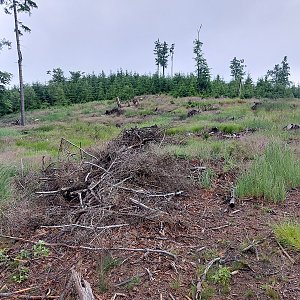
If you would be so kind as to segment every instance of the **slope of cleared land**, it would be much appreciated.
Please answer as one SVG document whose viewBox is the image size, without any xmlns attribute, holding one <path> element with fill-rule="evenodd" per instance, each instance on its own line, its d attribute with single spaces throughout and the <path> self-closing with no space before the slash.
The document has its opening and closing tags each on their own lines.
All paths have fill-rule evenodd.
<svg viewBox="0 0 300 300">
<path fill-rule="evenodd" d="M 0 233 L 0 296 L 9 299 L 77 299 L 78 295 L 72 270 L 89 283 L 96 299 L 300 299 L 300 293 L 300 213 L 299 128 L 286 125 L 300 123 L 300 103 L 296 100 L 263 101 L 255 105 L 254 100 L 185 98 L 175 99 L 162 95 L 140 97 L 138 105 L 129 104 L 115 110 L 115 102 L 101 102 L 29 112 L 27 125 L 24 129 L 12 124 L 16 116 L 7 116 L 1 119 L 0 140 L 0 186 L 1 208 Z"/>
</svg>

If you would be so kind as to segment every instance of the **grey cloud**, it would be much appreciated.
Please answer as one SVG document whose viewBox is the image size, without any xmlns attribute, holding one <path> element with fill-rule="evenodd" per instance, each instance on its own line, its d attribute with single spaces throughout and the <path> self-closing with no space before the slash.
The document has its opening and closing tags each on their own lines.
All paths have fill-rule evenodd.
<svg viewBox="0 0 300 300">
<path fill-rule="evenodd" d="M 202 24 L 201 39 L 204 43 L 203 50 L 214 77 L 219 74 L 229 80 L 229 62 L 235 56 L 245 59 L 249 71 L 255 79 L 263 75 L 287 54 L 291 68 L 292 78 L 296 82 L 300 81 L 300 64 L 298 59 L 300 42 L 297 38 L 300 25 L 298 14 L 300 10 L 300 2 L 296 0 L 226 0 L 212 0 L 208 1 L 194 0 L 183 1 L 175 0 L 120 0 L 100 1 L 90 0 L 83 1 L 75 0 L 38 1 L 39 9 L 33 12 L 32 16 L 25 18 L 26 23 L 33 29 L 30 35 L 25 34 L 22 39 L 24 62 L 24 73 L 26 82 L 47 80 L 46 70 L 60 66 L 66 73 L 70 70 L 79 70 L 87 72 L 116 71 L 119 67 L 141 73 L 155 72 L 154 58 L 153 54 L 154 42 L 157 38 L 175 44 L 174 68 L 176 72 L 192 72 L 194 68 L 192 48 L 198 27 Z M 15 75 L 14 82 L 17 82 L 17 70 L 15 49 L 0 53 L 0 69 L 7 70 Z M 0 37 L 13 38 L 13 24 L 10 18 L 0 12 Z"/>
</svg>

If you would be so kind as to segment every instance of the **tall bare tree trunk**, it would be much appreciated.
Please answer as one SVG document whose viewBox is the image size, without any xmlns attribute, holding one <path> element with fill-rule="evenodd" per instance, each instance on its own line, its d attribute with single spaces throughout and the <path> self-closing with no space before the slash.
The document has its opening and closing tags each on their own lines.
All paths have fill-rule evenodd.
<svg viewBox="0 0 300 300">
<path fill-rule="evenodd" d="M 16 38 L 18 57 L 18 64 L 19 74 L 20 94 L 20 113 L 21 111 L 20 125 L 24 126 L 25 124 L 25 113 L 24 88 L 23 81 L 22 62 L 22 56 L 20 44 L 20 34 L 18 24 L 18 18 L 16 5 L 16 1 L 14 0 L 13 0 L 13 8 L 14 12 L 15 28 Z"/>
<path fill-rule="evenodd" d="M 240 77 L 239 88 L 238 94 L 239 98 L 241 98 L 242 88 L 242 80 Z"/>
<path fill-rule="evenodd" d="M 173 78 L 173 53 L 171 56 L 171 78 Z"/>
</svg>

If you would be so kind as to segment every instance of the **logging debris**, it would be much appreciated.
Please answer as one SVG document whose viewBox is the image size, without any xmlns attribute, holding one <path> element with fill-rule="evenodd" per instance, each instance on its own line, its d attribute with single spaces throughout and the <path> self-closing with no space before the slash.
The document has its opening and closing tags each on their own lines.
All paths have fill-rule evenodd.
<svg viewBox="0 0 300 300">
<path fill-rule="evenodd" d="M 90 235 L 83 234 L 87 232 L 98 236 L 112 230 L 118 230 L 124 227 L 138 224 L 150 220 L 154 221 L 175 222 L 170 211 L 180 207 L 180 199 L 193 189 L 193 184 L 190 178 L 191 170 L 188 162 L 173 157 L 169 155 L 159 155 L 151 150 L 151 144 L 159 144 L 164 143 L 165 135 L 164 131 L 157 126 L 126 129 L 116 139 L 111 141 L 103 151 L 91 154 L 77 146 L 76 150 L 80 150 L 80 161 L 74 161 L 72 151 L 68 151 L 69 159 L 64 155 L 59 156 L 65 158 L 57 163 L 45 167 L 36 191 L 37 201 L 43 201 L 44 211 L 39 216 L 39 220 L 35 220 L 36 227 L 51 230 L 53 234 L 59 232 L 72 233 L 78 242 L 89 242 Z M 64 139 L 59 151 L 64 152 L 64 146 L 68 141 Z M 65 235 L 59 235 L 61 243 Z"/>
</svg>

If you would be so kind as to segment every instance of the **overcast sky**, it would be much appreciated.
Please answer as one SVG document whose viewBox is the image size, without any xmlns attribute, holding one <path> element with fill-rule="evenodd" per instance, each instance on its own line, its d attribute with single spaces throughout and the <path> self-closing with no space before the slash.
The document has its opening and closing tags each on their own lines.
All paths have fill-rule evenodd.
<svg viewBox="0 0 300 300">
<path fill-rule="evenodd" d="M 156 69 L 153 55 L 154 41 L 158 39 L 170 43 L 175 43 L 174 72 L 191 73 L 195 68 L 193 59 L 193 41 L 197 35 L 197 29 L 203 23 L 200 38 L 203 43 L 203 51 L 214 78 L 218 73 L 227 80 L 231 77 L 229 65 L 234 56 L 245 59 L 247 70 L 255 80 L 264 75 L 287 55 L 291 70 L 291 79 L 296 83 L 300 82 L 300 0 L 155 0 L 36 0 L 39 8 L 33 11 L 31 18 L 20 14 L 20 19 L 33 30 L 30 34 L 24 34 L 21 41 L 23 50 L 25 82 L 44 81 L 51 79 L 45 72 L 58 67 L 62 68 L 68 77 L 70 71 L 83 71 L 87 73 L 114 72 L 120 68 L 144 74 L 154 73 Z M 17 83 L 17 57 L 14 42 L 13 49 L 2 51 L 0 55 L 0 69 L 14 74 L 13 82 Z M 0 6 L 0 39 L 5 38 L 14 41 L 13 18 L 4 14 Z"/>
</svg>

